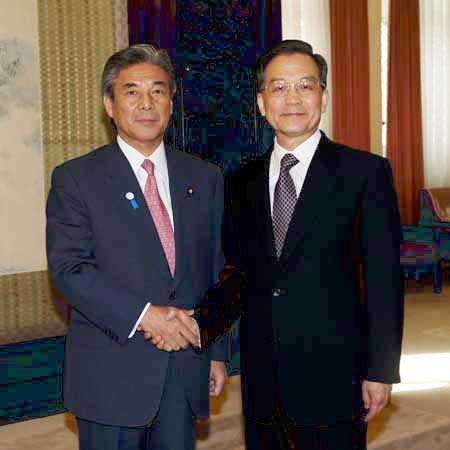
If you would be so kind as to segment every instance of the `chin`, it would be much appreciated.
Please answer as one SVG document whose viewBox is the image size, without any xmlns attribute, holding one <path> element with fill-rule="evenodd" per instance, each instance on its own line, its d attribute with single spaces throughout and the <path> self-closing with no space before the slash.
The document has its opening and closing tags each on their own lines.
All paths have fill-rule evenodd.
<svg viewBox="0 0 450 450">
<path fill-rule="evenodd" d="M 305 121 L 297 119 L 296 120 L 290 119 L 292 120 L 287 120 L 283 123 L 283 127 L 282 128 L 288 132 L 300 132 L 305 131 Z"/>
<path fill-rule="evenodd" d="M 152 141 L 157 139 L 163 135 L 160 133 L 156 133 L 152 132 L 154 133 L 143 133 L 138 136 L 138 139 L 142 141 Z"/>
<path fill-rule="evenodd" d="M 284 132 L 285 135 L 291 138 L 294 138 L 304 136 L 308 134 L 308 132 L 302 129 L 285 129 Z"/>
</svg>

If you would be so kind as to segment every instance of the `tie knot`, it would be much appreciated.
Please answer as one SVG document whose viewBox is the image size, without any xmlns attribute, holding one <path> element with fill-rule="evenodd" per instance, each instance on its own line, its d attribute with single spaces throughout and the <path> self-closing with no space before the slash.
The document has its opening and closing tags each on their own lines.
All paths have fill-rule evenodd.
<svg viewBox="0 0 450 450">
<path fill-rule="evenodd" d="M 298 163 L 299 161 L 294 155 L 290 154 L 285 154 L 281 160 L 281 170 L 284 171 L 288 171 Z"/>
<path fill-rule="evenodd" d="M 154 174 L 154 163 L 148 159 L 145 159 L 143 163 L 142 164 L 143 169 L 147 172 L 149 176 L 153 176 Z"/>
</svg>

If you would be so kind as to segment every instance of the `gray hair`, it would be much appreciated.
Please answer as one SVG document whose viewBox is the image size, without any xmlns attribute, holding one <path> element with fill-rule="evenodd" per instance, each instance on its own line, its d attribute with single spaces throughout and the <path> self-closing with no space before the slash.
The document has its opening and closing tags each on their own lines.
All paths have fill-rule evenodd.
<svg viewBox="0 0 450 450">
<path fill-rule="evenodd" d="M 265 69 L 272 59 L 280 55 L 303 54 L 309 55 L 317 65 L 319 73 L 319 80 L 323 88 L 326 88 L 327 84 L 327 76 L 328 70 L 327 63 L 324 57 L 319 54 L 314 54 L 312 46 L 307 42 L 299 40 L 284 40 L 265 52 L 258 58 L 256 70 L 257 86 L 257 90 L 261 92 L 265 79 Z"/>
<path fill-rule="evenodd" d="M 120 71 L 134 65 L 141 64 L 150 64 L 158 66 L 167 73 L 169 80 L 169 90 L 172 97 L 176 93 L 176 87 L 175 72 L 172 64 L 166 50 L 157 48 L 151 45 L 145 44 L 137 44 L 114 53 L 107 61 L 104 67 L 101 84 L 102 95 L 114 100 L 114 86 Z"/>
</svg>

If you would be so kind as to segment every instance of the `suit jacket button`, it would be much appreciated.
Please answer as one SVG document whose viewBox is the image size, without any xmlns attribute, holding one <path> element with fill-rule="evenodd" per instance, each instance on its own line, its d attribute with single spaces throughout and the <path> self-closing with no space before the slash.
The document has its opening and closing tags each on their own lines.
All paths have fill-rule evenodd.
<svg viewBox="0 0 450 450">
<path fill-rule="evenodd" d="M 282 295 L 281 289 L 277 288 L 273 288 L 275 289 L 272 289 L 272 296 L 275 297 L 280 297 L 278 296 Z"/>
<path fill-rule="evenodd" d="M 172 291 L 169 295 L 169 299 L 170 301 L 174 301 L 176 298 L 176 291 Z"/>
</svg>

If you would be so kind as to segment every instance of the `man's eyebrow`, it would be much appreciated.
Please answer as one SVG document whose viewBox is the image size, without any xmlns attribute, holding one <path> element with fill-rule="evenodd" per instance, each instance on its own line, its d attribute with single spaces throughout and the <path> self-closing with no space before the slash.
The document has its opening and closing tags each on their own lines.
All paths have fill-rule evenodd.
<svg viewBox="0 0 450 450">
<path fill-rule="evenodd" d="M 297 79 L 296 81 L 300 80 L 304 80 L 306 79 L 308 80 L 312 79 L 316 79 L 317 78 L 312 75 L 306 75 L 308 76 L 304 76 Z M 284 78 L 279 77 L 277 78 L 272 78 L 268 81 L 270 82 L 275 81 L 286 81 L 286 79 Z"/>
<path fill-rule="evenodd" d="M 129 83 L 125 83 L 122 87 L 122 88 L 126 89 L 134 87 L 137 87 L 138 85 L 137 83 L 133 82 L 127 82 Z"/>
<path fill-rule="evenodd" d="M 137 87 L 143 83 L 132 82 L 128 82 L 124 84 L 123 84 L 122 88 L 125 89 L 134 88 L 132 87 Z M 167 82 L 166 82 L 162 80 L 156 80 L 151 83 L 153 87 L 155 85 L 161 86 L 159 85 L 166 86 L 168 85 Z"/>
<path fill-rule="evenodd" d="M 162 80 L 161 81 L 157 80 L 158 81 L 155 81 L 151 84 L 155 85 L 159 85 L 166 86 L 168 85 L 167 82 L 166 82 Z"/>
</svg>

